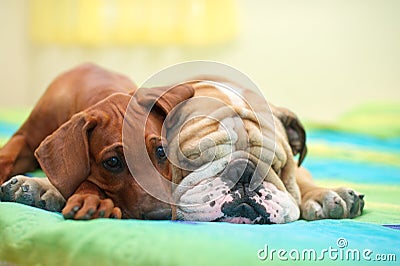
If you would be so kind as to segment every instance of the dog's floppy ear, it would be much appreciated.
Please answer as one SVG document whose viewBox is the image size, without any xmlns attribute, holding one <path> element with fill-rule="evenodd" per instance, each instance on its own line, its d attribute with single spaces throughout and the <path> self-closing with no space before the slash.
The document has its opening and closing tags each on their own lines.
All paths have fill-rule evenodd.
<svg viewBox="0 0 400 266">
<path fill-rule="evenodd" d="M 274 115 L 279 118 L 283 125 L 286 131 L 291 148 L 294 155 L 299 154 L 298 166 L 300 166 L 303 161 L 305 157 L 307 152 L 306 139 L 306 135 L 305 130 L 303 126 L 298 118 L 293 112 L 286 108 L 280 107 L 271 106 Z"/>
<path fill-rule="evenodd" d="M 60 192 L 66 198 L 72 195 L 76 189 L 88 176 L 90 172 L 89 151 L 89 147 L 88 136 L 91 130 L 96 126 L 97 122 L 95 118 L 84 113 L 79 113 L 75 115 L 52 134 L 47 137 L 40 145 L 34 153 L 41 167 L 51 182 Z"/>
<path fill-rule="evenodd" d="M 143 88 L 139 90 L 138 102 L 146 106 L 153 104 L 158 107 L 166 114 L 170 113 L 173 108 L 180 103 L 190 98 L 194 95 L 194 89 L 191 85 L 187 84 L 178 85 L 173 87 L 163 87 Z"/>
</svg>

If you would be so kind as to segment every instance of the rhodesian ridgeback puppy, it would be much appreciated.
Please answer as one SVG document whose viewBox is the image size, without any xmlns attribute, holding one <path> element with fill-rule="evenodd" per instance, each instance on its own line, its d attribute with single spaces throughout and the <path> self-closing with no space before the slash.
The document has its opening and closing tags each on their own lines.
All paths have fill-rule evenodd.
<svg viewBox="0 0 400 266">
<path fill-rule="evenodd" d="M 0 191 L 0 199 L 4 201 L 14 201 L 55 211 L 62 211 L 66 218 L 87 219 L 101 217 L 158 219 L 171 213 L 170 207 L 147 194 L 137 183 L 125 166 L 122 143 L 122 127 L 125 110 L 136 88 L 135 84 L 126 77 L 91 64 L 85 64 L 62 74 L 53 81 L 35 107 L 26 121 L 0 151 L 0 183 L 4 183 Z M 193 88 L 183 86 L 169 92 L 160 101 L 171 107 L 193 95 Z M 164 115 L 158 111 L 149 114 L 146 133 L 151 136 L 160 132 Z M 168 176 L 168 167 L 159 162 L 165 159 L 158 155 L 163 150 L 157 149 L 158 143 L 148 138 L 148 146 L 155 154 L 153 162 L 164 175 Z M 40 166 L 48 178 L 30 178 L 15 175 L 22 174 L 36 169 Z M 146 94 L 138 100 L 146 102 Z"/>
</svg>

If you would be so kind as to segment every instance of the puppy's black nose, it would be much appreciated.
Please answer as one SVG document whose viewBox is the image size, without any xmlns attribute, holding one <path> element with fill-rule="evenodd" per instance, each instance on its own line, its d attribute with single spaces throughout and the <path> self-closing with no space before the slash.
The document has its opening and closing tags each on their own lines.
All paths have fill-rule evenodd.
<svg viewBox="0 0 400 266">
<path fill-rule="evenodd" d="M 359 197 L 361 200 L 363 199 L 365 195 L 364 194 L 360 194 Z"/>
</svg>

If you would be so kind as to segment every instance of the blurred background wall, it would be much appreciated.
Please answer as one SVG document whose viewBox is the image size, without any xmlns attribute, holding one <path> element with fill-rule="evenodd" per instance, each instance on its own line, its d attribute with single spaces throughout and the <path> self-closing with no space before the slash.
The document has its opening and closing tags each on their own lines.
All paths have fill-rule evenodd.
<svg viewBox="0 0 400 266">
<path fill-rule="evenodd" d="M 155 0 L 144 1 L 134 0 L 0 0 L 0 108 L 31 107 L 56 75 L 82 62 L 91 61 L 128 75 L 138 84 L 142 83 L 152 74 L 169 65 L 189 60 L 212 60 L 228 64 L 249 75 L 262 90 L 268 100 L 276 104 L 289 107 L 305 120 L 330 121 L 336 119 L 340 114 L 361 103 L 379 101 L 400 102 L 400 0 L 339 0 L 331 1 L 309 0 L 282 0 L 278 1 L 260 0 L 173 0 L 169 1 Z"/>
</svg>

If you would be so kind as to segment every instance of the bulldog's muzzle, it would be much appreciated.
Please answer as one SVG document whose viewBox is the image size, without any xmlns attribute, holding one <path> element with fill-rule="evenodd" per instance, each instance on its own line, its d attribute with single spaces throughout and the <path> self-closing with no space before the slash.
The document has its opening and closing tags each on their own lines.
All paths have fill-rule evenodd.
<svg viewBox="0 0 400 266">
<path fill-rule="evenodd" d="M 229 163 L 229 164 L 221 177 L 224 180 L 235 180 L 235 178 L 239 177 L 239 179 L 230 190 L 232 193 L 233 201 L 223 203 L 222 207 L 221 209 L 225 216 L 230 217 L 239 217 L 245 222 L 245 220 L 254 221 L 261 224 L 270 223 L 270 215 L 262 205 L 260 201 L 256 202 L 257 196 L 261 195 L 259 191 L 260 187 L 253 190 L 250 189 L 250 182 L 256 173 L 255 170 L 256 168 L 252 162 L 244 159 L 237 159 Z M 226 218 L 219 218 L 223 220 Z"/>
<path fill-rule="evenodd" d="M 299 218 L 299 210 L 295 201 L 286 191 L 280 191 L 271 183 L 264 181 L 254 190 L 250 189 L 250 185 L 253 179 L 261 179 L 253 162 L 244 158 L 238 158 L 229 162 L 217 175 L 201 179 L 196 176 L 196 172 L 190 174 L 184 179 L 180 185 L 186 188 L 177 190 L 175 194 L 178 199 L 177 218 L 184 220 L 215 221 L 220 221 L 236 223 L 256 223 L 260 224 L 281 223 L 295 220 Z M 218 167 L 219 159 L 215 164 L 209 167 Z"/>
</svg>

